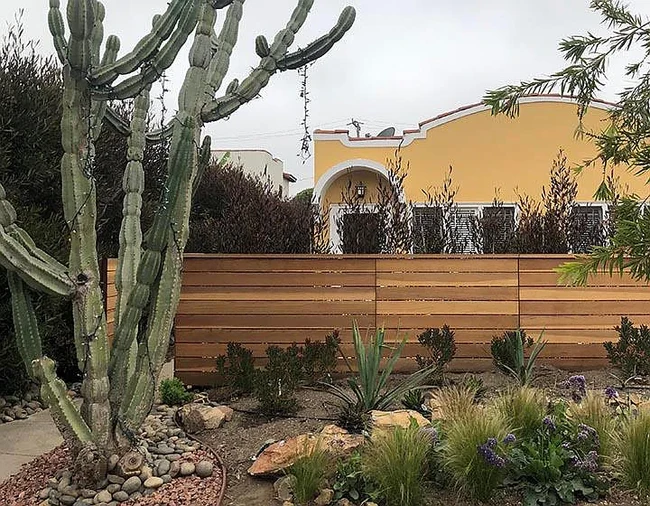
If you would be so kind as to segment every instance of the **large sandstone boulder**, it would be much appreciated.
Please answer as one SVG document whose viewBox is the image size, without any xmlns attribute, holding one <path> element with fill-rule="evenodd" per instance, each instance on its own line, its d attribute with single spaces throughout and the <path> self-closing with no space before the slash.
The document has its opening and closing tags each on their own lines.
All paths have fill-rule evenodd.
<svg viewBox="0 0 650 506">
<path fill-rule="evenodd" d="M 370 413 L 372 433 L 373 436 L 395 428 L 395 427 L 408 428 L 414 420 L 419 427 L 426 427 L 431 425 L 431 422 L 418 412 L 413 410 L 404 409 L 393 411 L 380 411 L 374 410 Z"/>
<path fill-rule="evenodd" d="M 253 476 L 273 475 L 278 474 L 290 466 L 302 456 L 310 453 L 315 448 L 322 449 L 334 457 L 347 456 L 364 443 L 364 436 L 356 434 L 351 434 L 347 431 L 334 425 L 327 425 L 321 432 L 316 434 L 312 433 L 304 434 L 274 443 L 265 448 L 248 470 L 249 474 Z"/>
<path fill-rule="evenodd" d="M 180 409 L 180 420 L 182 425 L 186 432 L 193 434 L 206 430 L 219 429 L 226 420 L 227 414 L 220 408 L 197 403 L 191 403 L 184 406 Z"/>
</svg>

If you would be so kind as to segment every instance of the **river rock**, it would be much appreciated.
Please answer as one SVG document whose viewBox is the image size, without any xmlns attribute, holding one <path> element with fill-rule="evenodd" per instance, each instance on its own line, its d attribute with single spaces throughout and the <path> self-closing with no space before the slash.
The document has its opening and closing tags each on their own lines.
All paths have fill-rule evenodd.
<svg viewBox="0 0 650 506">
<path fill-rule="evenodd" d="M 113 494 L 113 499 L 119 502 L 123 502 L 128 500 L 129 498 L 129 494 L 123 490 L 119 491 L 118 491 Z"/>
<path fill-rule="evenodd" d="M 325 506 L 329 505 L 334 497 L 334 490 L 330 489 L 323 489 L 320 493 L 314 500 L 314 506 Z"/>
<path fill-rule="evenodd" d="M 169 474 L 172 478 L 174 478 L 180 474 L 180 463 L 177 461 L 171 463 L 170 467 Z"/>
<path fill-rule="evenodd" d="M 113 494 L 118 491 L 120 491 L 122 486 L 120 484 L 112 483 L 107 486 L 106 489 L 109 493 Z"/>
<path fill-rule="evenodd" d="M 302 456 L 311 452 L 316 446 L 336 458 L 347 456 L 364 443 L 364 436 L 356 434 L 351 434 L 347 431 L 335 425 L 327 425 L 319 434 L 312 433 L 304 434 L 274 443 L 265 448 L 248 470 L 249 475 L 258 476 L 279 474 Z"/>
<path fill-rule="evenodd" d="M 140 475 L 139 476 L 142 482 L 146 481 L 149 478 L 153 476 L 152 469 L 148 466 L 143 466 L 141 469 Z"/>
<path fill-rule="evenodd" d="M 96 504 L 103 503 L 109 503 L 112 499 L 112 494 L 106 490 L 102 490 L 95 496 L 94 500 Z"/>
<path fill-rule="evenodd" d="M 170 469 L 171 463 L 167 460 L 161 460 L 157 466 L 157 472 L 158 476 L 161 476 L 168 473 Z"/>
<path fill-rule="evenodd" d="M 199 461 L 195 467 L 195 471 L 196 475 L 202 478 L 206 478 L 212 475 L 213 471 L 213 466 L 212 462 L 208 461 Z"/>
<path fill-rule="evenodd" d="M 107 462 L 107 467 L 109 472 L 113 470 L 117 464 L 120 458 L 118 455 L 114 454 L 109 457 L 109 458 Z"/>
<path fill-rule="evenodd" d="M 144 485 L 146 488 L 153 489 L 159 488 L 164 482 L 163 482 L 162 478 L 158 477 L 151 477 L 144 482 Z"/>
<path fill-rule="evenodd" d="M 107 476 L 109 483 L 122 485 L 125 481 L 125 478 L 122 477 L 117 475 L 111 474 Z"/>
<path fill-rule="evenodd" d="M 195 464 L 191 462 L 184 462 L 180 464 L 180 472 L 181 476 L 188 476 L 194 473 L 195 471 Z"/>
<path fill-rule="evenodd" d="M 126 480 L 122 486 L 122 490 L 129 495 L 139 490 L 142 485 L 142 482 L 140 478 L 136 476 L 132 476 Z"/>
<path fill-rule="evenodd" d="M 62 494 L 59 498 L 59 502 L 63 505 L 67 506 L 71 506 L 76 502 L 77 498 L 73 496 L 65 494 Z"/>
</svg>

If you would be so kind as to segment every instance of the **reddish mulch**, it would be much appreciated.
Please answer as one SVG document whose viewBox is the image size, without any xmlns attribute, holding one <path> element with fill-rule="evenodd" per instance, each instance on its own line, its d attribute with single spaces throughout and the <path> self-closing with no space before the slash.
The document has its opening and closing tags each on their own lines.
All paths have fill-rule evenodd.
<svg viewBox="0 0 650 506">
<path fill-rule="evenodd" d="M 214 465 L 213 476 L 204 479 L 194 476 L 174 479 L 169 483 L 162 486 L 152 495 L 121 503 L 130 506 L 217 506 L 222 485 L 222 476 L 219 464 L 209 452 L 202 450 L 197 450 L 191 457 L 183 460 L 196 463 L 202 460 L 211 460 Z M 20 471 L 0 484 L 0 506 L 38 506 L 43 502 L 38 497 L 39 492 L 47 486 L 47 480 L 55 475 L 56 471 L 69 465 L 69 456 L 66 448 L 61 446 L 22 466 Z"/>
<path fill-rule="evenodd" d="M 22 466 L 19 472 L 0 483 L 0 505 L 7 506 L 37 506 L 43 501 L 38 498 L 38 493 L 47 486 L 48 479 L 52 478 L 58 470 L 67 467 L 70 463 L 68 451 L 64 446 L 60 446 Z"/>
</svg>

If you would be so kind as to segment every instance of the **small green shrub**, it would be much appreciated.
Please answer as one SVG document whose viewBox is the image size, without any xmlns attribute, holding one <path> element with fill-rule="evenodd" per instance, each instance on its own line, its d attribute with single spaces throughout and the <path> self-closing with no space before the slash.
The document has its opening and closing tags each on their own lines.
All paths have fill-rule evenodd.
<svg viewBox="0 0 650 506">
<path fill-rule="evenodd" d="M 274 345 L 268 347 L 266 351 L 268 362 L 264 369 L 256 371 L 255 378 L 254 394 L 259 403 L 259 408 L 262 413 L 269 416 L 294 413 L 298 408 L 298 403 L 294 396 L 295 391 L 302 378 L 302 368 L 299 348 L 293 345 L 285 349 Z"/>
<path fill-rule="evenodd" d="M 340 342 L 339 332 L 336 329 L 332 334 L 328 335 L 323 342 L 317 341 L 312 342 L 310 339 L 306 339 L 302 352 L 302 356 L 304 377 L 307 382 L 312 384 L 327 379 L 335 371 L 337 363 L 337 358 Z"/>
<path fill-rule="evenodd" d="M 612 366 L 620 368 L 626 377 L 638 375 L 650 375 L 650 330 L 646 325 L 642 325 L 638 328 L 634 327 L 633 323 L 626 317 L 622 317 L 620 326 L 616 326 L 615 329 L 619 335 L 619 339 L 616 343 L 610 342 L 603 343 L 607 353 L 608 358 Z"/>
<path fill-rule="evenodd" d="M 372 499 L 372 497 L 368 492 L 368 485 L 363 475 L 362 462 L 362 455 L 358 452 L 354 452 L 348 459 L 339 461 L 336 467 L 336 471 L 333 480 L 332 489 L 335 491 L 334 502 L 344 498 L 357 503 L 367 499 Z"/>
<path fill-rule="evenodd" d="M 528 387 L 522 387 L 510 390 L 496 398 L 494 402 L 494 408 L 504 417 L 506 421 L 518 438 L 525 439 L 534 436 L 537 432 L 546 413 L 547 402 L 543 393 L 539 390 Z"/>
<path fill-rule="evenodd" d="M 424 496 L 424 480 L 426 475 L 429 450 L 431 442 L 426 434 L 415 423 L 405 429 L 398 427 L 384 435 L 378 436 L 363 453 L 363 469 L 364 475 L 370 484 L 374 485 L 379 496 L 383 499 L 386 506 L 416 506 L 421 504 Z"/>
<path fill-rule="evenodd" d="M 597 472 L 599 468 L 599 457 L 598 452 L 599 442 L 597 432 L 591 427 L 584 425 L 574 426 L 567 417 L 567 411 L 565 403 L 558 403 L 553 408 L 550 415 L 546 416 L 539 425 L 536 433 L 525 439 L 518 441 L 510 454 L 511 470 L 511 480 L 523 490 L 525 506 L 550 505 L 562 503 L 574 503 L 579 499 L 592 501 L 598 498 L 602 487 Z"/>
<path fill-rule="evenodd" d="M 232 387 L 237 393 L 244 394 L 249 394 L 253 392 L 255 380 L 255 371 L 254 360 L 252 351 L 237 343 L 230 342 L 227 346 L 227 355 L 220 355 L 217 359 L 217 372 L 223 384 Z"/>
<path fill-rule="evenodd" d="M 619 457 L 618 470 L 625 485 L 645 496 L 650 495 L 650 411 L 641 408 L 635 416 L 630 416 L 623 424 L 617 446 Z"/>
<path fill-rule="evenodd" d="M 165 379 L 160 382 L 160 396 L 163 403 L 170 406 L 187 404 L 193 399 L 193 394 L 186 390 L 185 386 L 179 378 L 174 378 L 170 379 Z"/>
<path fill-rule="evenodd" d="M 531 338 L 527 337 L 524 330 L 519 329 L 515 331 L 507 331 L 501 336 L 496 336 L 492 339 L 491 346 L 491 351 L 494 363 L 501 371 L 511 376 L 518 381 L 521 386 L 528 386 L 534 379 L 534 369 L 537 358 L 546 345 L 546 341 L 542 341 L 543 332 L 535 342 Z M 532 348 L 528 360 L 525 357 L 525 348 Z"/>
<path fill-rule="evenodd" d="M 503 441 L 508 433 L 508 429 L 505 419 L 496 412 L 486 411 L 477 416 L 464 416 L 459 418 L 445 420 L 445 439 L 442 450 L 444 465 L 458 489 L 472 498 L 486 503 L 493 495 L 496 489 L 502 482 L 506 474 L 506 459 L 508 447 Z"/>
<path fill-rule="evenodd" d="M 457 349 L 454 337 L 454 332 L 447 324 L 440 328 L 428 329 L 418 336 L 418 341 L 428 352 L 428 356 L 422 356 L 418 354 L 416 357 L 416 361 L 420 369 L 437 365 L 437 371 L 442 372 L 444 368 L 453 358 Z"/>
<path fill-rule="evenodd" d="M 364 419 L 371 410 L 384 410 L 399 402 L 405 393 L 418 387 L 434 372 L 435 366 L 422 369 L 409 376 L 393 387 L 387 387 L 388 380 L 398 359 L 406 343 L 406 339 L 402 340 L 400 344 L 394 347 L 382 369 L 382 361 L 384 349 L 389 348 L 384 342 L 385 336 L 384 329 L 378 329 L 368 343 L 363 343 L 356 320 L 353 324 L 353 338 L 357 373 L 347 380 L 348 389 L 332 384 L 324 384 L 325 388 L 340 401 L 341 416 L 339 422 L 349 430 L 356 430 L 364 424 Z M 354 372 L 344 355 L 350 373 Z"/>
<path fill-rule="evenodd" d="M 298 459 L 288 470 L 288 474 L 292 475 L 294 479 L 292 486 L 295 501 L 301 505 L 305 505 L 315 497 L 326 481 L 330 470 L 330 460 L 327 452 L 316 445 L 313 449 L 303 456 Z"/>
</svg>

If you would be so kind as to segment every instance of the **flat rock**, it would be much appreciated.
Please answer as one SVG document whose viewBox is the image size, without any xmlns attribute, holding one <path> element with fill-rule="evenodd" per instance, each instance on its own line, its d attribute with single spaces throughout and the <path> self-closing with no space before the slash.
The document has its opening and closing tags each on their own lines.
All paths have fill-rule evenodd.
<svg viewBox="0 0 650 506">
<path fill-rule="evenodd" d="M 316 447 L 320 448 L 334 457 L 341 457 L 349 455 L 357 448 L 364 443 L 364 436 L 356 434 L 351 434 L 347 431 L 335 425 L 328 425 L 319 433 L 312 433 L 304 434 L 274 443 L 265 448 L 248 470 L 249 474 L 253 476 L 273 475 L 278 474 L 290 466 L 302 456 L 309 453 Z"/>
<path fill-rule="evenodd" d="M 277 498 L 281 501 L 291 501 L 293 498 L 293 494 L 292 490 L 295 483 L 295 477 L 292 475 L 287 475 L 277 479 L 273 484 L 273 487 Z"/>
<path fill-rule="evenodd" d="M 125 481 L 125 478 L 122 477 L 117 475 L 109 474 L 107 477 L 109 483 L 122 485 Z"/>
<path fill-rule="evenodd" d="M 408 428 L 413 421 L 417 423 L 419 427 L 431 426 L 431 422 L 419 413 L 413 410 L 402 409 L 394 411 L 381 411 L 373 410 L 370 414 L 371 420 L 372 434 L 393 429 L 397 427 Z"/>
<path fill-rule="evenodd" d="M 144 484 L 145 488 L 154 489 L 159 488 L 164 482 L 162 478 L 158 477 L 151 477 L 145 481 Z"/>
<path fill-rule="evenodd" d="M 231 408 L 227 406 L 223 405 L 220 405 L 216 407 L 224 414 L 225 421 L 227 422 L 231 421 L 234 414 L 234 410 Z"/>
<path fill-rule="evenodd" d="M 323 489 L 320 493 L 314 500 L 314 506 L 325 506 L 329 505 L 334 497 L 334 490 L 330 489 Z"/>
<path fill-rule="evenodd" d="M 187 404 L 180 409 L 180 419 L 185 431 L 191 434 L 200 432 L 206 430 L 211 430 L 220 428 L 226 420 L 226 415 L 219 408 L 200 404 Z"/>
</svg>

